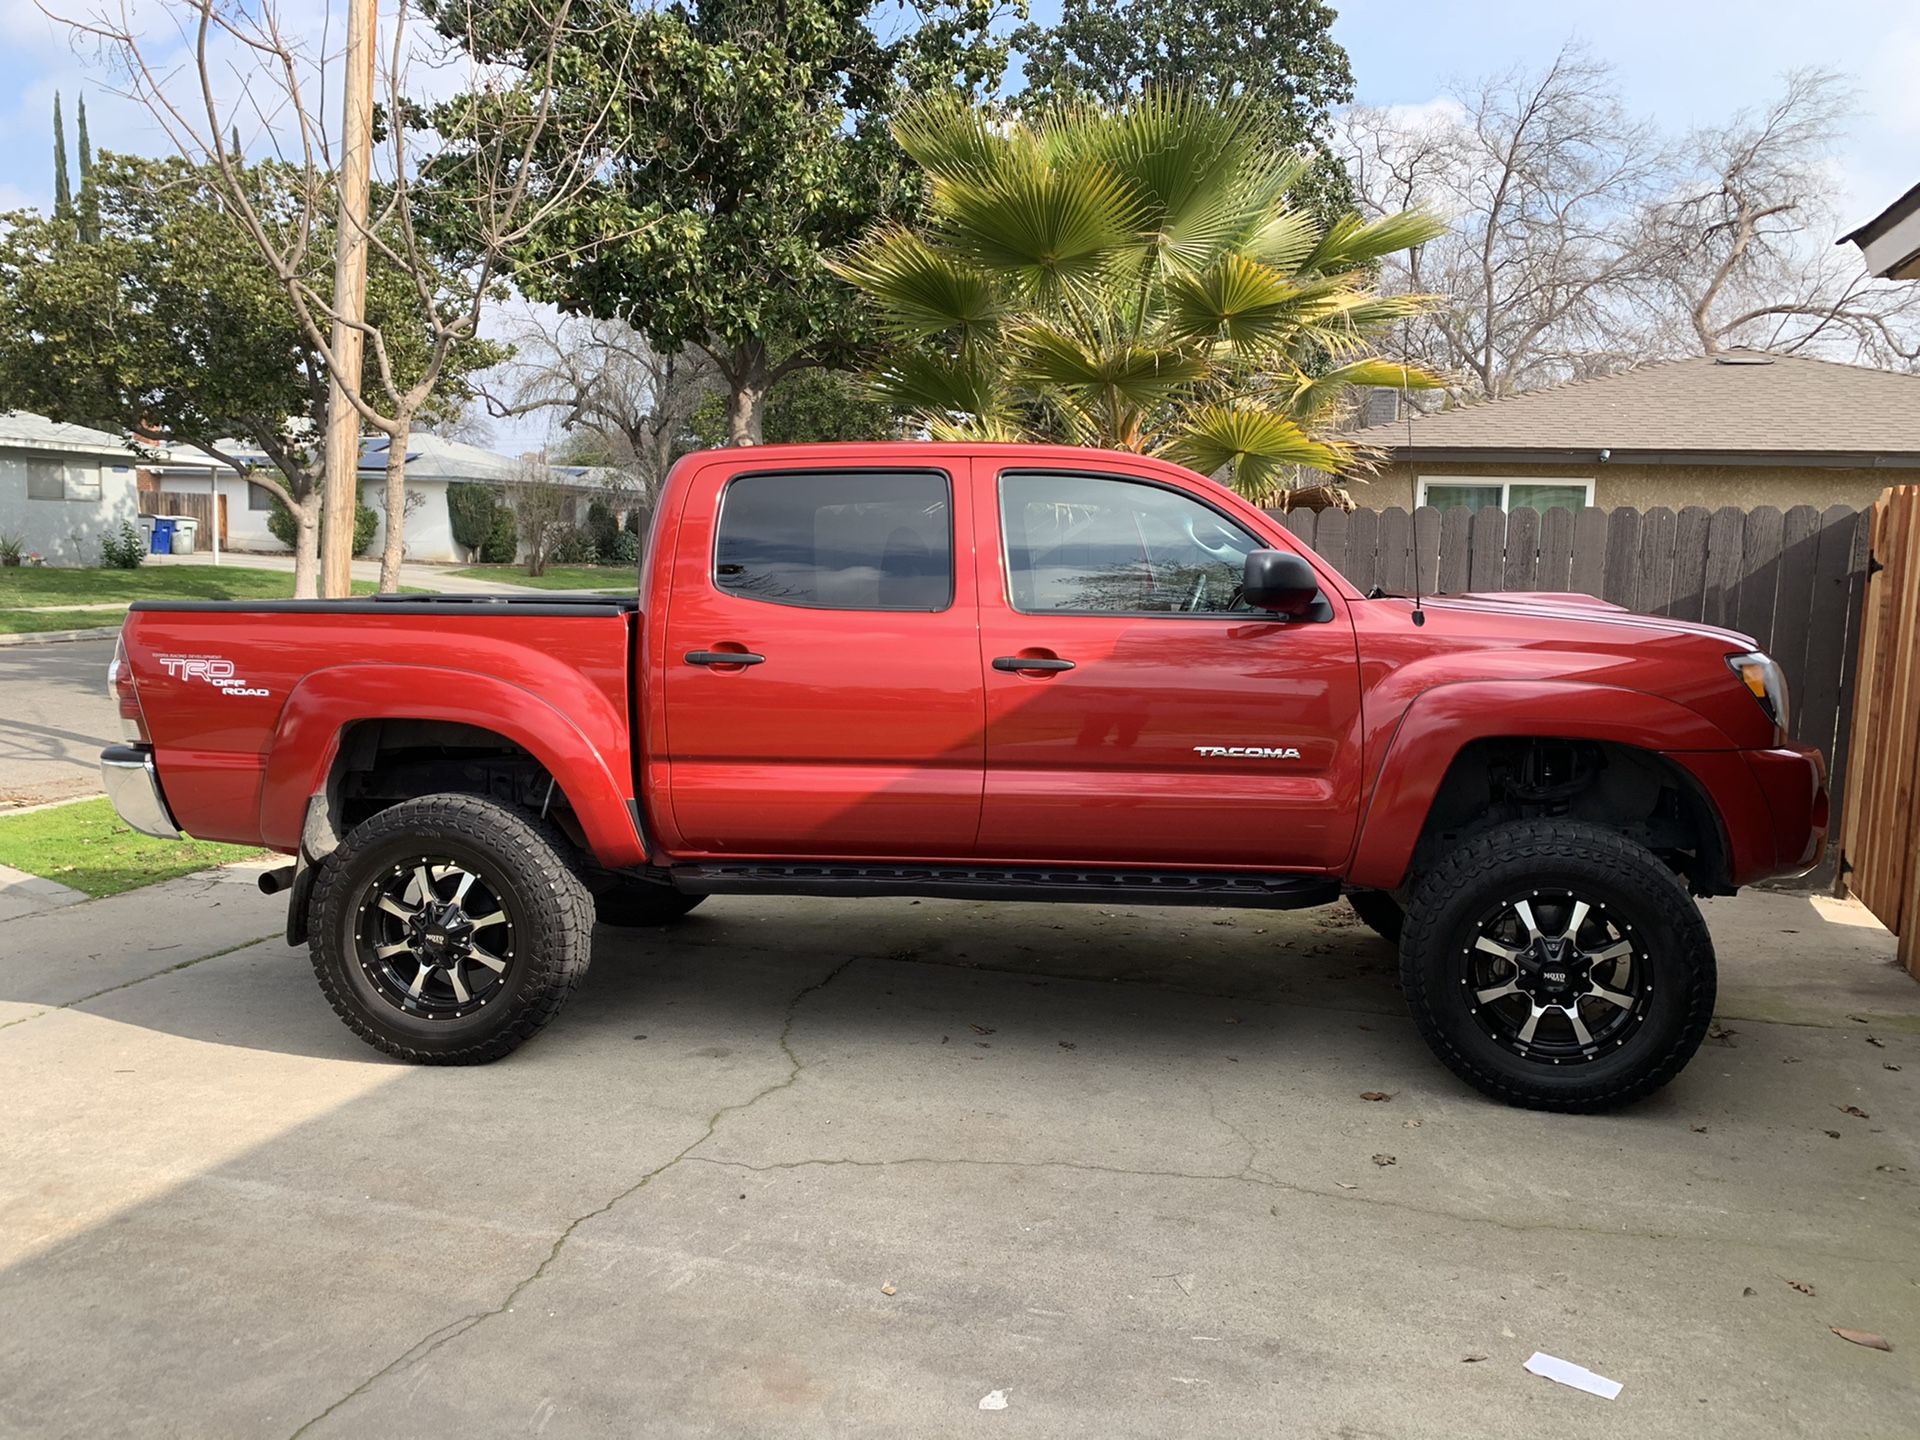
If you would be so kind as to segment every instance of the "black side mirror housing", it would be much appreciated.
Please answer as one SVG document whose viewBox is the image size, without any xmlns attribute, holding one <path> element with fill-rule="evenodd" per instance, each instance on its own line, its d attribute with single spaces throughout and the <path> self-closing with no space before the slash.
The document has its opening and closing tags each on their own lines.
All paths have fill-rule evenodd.
<svg viewBox="0 0 1920 1440">
<path fill-rule="evenodd" d="M 1250 607 L 1302 619 L 1316 618 L 1316 611 L 1324 606 L 1317 578 L 1312 568 L 1302 557 L 1289 551 L 1260 548 L 1249 553 L 1244 562 L 1242 598 Z"/>
</svg>

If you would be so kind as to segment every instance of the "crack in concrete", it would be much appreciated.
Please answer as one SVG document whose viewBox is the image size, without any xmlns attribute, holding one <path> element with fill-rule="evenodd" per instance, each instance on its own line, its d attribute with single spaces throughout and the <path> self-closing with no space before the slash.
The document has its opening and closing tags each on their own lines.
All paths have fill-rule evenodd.
<svg viewBox="0 0 1920 1440">
<path fill-rule="evenodd" d="M 240 951 L 279 937 L 280 932 L 275 932 L 242 941 L 211 953 L 173 964 L 148 974 L 111 985 L 69 1001 L 47 1007 L 25 1016 L 0 1024 L 0 1031 L 57 1012 L 75 1008 L 107 995 L 146 983 Z"/>
<path fill-rule="evenodd" d="M 1248 1168 L 1238 1172 L 1161 1170 L 1057 1159 L 1031 1160 L 993 1159 L 973 1157 L 904 1156 L 881 1159 L 812 1158 L 759 1164 L 688 1155 L 689 1162 L 756 1173 L 822 1168 L 884 1169 L 893 1167 L 942 1166 L 1011 1169 L 1058 1169 L 1141 1178 L 1252 1185 L 1263 1189 L 1341 1204 L 1358 1204 L 1432 1219 L 1488 1227 L 1519 1234 L 1549 1233 L 1721 1245 L 1771 1254 L 1787 1247 L 1662 1231 L 1514 1221 L 1492 1216 L 1471 1215 L 1353 1192 L 1334 1192 L 1285 1181 Z M 1844 1250 L 1811 1250 L 1796 1246 L 1792 1253 L 1801 1259 L 1812 1256 L 1868 1265 L 1884 1264 L 1884 1255 L 1860 1256 Z"/>
<path fill-rule="evenodd" d="M 806 1066 L 791 1047 L 791 1035 L 801 1003 L 827 986 L 863 957 L 850 956 L 796 993 L 788 1003 L 777 1043 L 790 1066 L 787 1075 L 740 1101 L 724 1105 L 709 1115 L 702 1133 L 682 1149 L 601 1204 L 573 1218 L 561 1229 L 544 1257 L 526 1275 L 513 1284 L 499 1303 L 436 1328 L 293 1431 L 288 1440 L 298 1440 L 350 1402 L 369 1392 L 378 1383 L 406 1367 L 423 1363 L 437 1350 L 489 1320 L 509 1312 L 522 1294 L 544 1277 L 582 1226 L 606 1214 L 650 1185 L 656 1179 L 692 1156 L 692 1152 L 711 1139 L 722 1122 L 793 1086 Z"/>
</svg>

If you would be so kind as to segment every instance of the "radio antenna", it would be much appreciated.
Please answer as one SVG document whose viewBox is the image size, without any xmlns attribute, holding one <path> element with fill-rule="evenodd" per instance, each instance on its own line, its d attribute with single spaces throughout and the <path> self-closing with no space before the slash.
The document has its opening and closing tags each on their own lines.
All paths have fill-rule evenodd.
<svg viewBox="0 0 1920 1440">
<path fill-rule="evenodd" d="M 1410 556 L 1413 574 L 1413 602 L 1412 619 L 1415 627 L 1424 626 L 1426 620 L 1422 602 L 1421 564 L 1418 535 L 1418 505 L 1417 502 L 1410 517 Z M 1403 362 L 1401 379 L 1403 416 L 1407 434 L 1407 458 L 1410 466 L 1412 462 L 1413 436 L 1413 420 L 1406 366 Z M 1415 501 L 1419 499 L 1416 488 Z"/>
</svg>

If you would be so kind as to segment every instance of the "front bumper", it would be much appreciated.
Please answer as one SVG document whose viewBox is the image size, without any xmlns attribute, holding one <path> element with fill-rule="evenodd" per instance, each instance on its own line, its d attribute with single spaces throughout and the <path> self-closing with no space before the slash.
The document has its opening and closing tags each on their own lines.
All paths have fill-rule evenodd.
<svg viewBox="0 0 1920 1440">
<path fill-rule="evenodd" d="M 117 813 L 135 831 L 158 838 L 179 840 L 182 836 L 166 804 L 150 749 L 130 746 L 112 746 L 102 752 L 100 761 L 103 786 Z"/>
<path fill-rule="evenodd" d="M 1818 867 L 1824 857 L 1828 834 L 1830 804 L 1824 758 L 1816 749 L 1791 745 L 1778 748 L 1713 752 L 1667 752 L 1667 757 L 1692 775 L 1721 821 L 1726 852 L 1726 882 L 1734 888 L 1764 880 L 1802 876 Z"/>
</svg>

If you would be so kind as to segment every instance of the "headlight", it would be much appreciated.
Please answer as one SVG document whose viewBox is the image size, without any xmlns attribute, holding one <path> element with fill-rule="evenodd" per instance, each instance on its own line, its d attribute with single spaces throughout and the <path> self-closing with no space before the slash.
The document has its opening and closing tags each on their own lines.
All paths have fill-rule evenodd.
<svg viewBox="0 0 1920 1440">
<path fill-rule="evenodd" d="M 1766 711 L 1783 735 L 1790 726 L 1789 699 L 1784 675 L 1777 663 L 1760 651 L 1726 657 L 1727 664 Z"/>
</svg>

